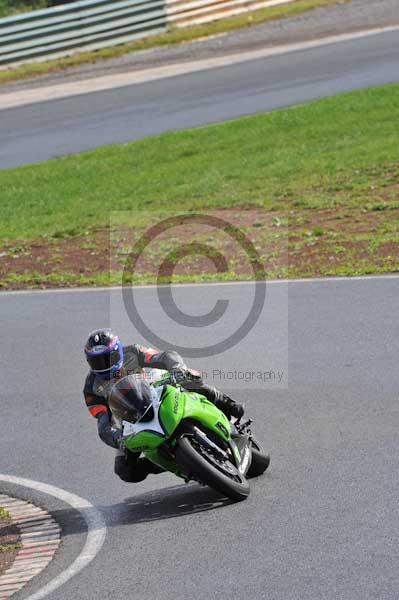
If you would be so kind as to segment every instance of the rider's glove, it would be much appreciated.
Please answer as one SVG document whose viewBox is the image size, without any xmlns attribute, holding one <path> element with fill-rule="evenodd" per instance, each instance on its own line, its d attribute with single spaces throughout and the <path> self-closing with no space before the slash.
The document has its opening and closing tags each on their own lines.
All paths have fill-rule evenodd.
<svg viewBox="0 0 399 600">
<path fill-rule="evenodd" d="M 201 377 L 201 373 L 197 371 L 183 367 L 179 367 L 172 369 L 171 374 L 173 380 L 176 384 L 180 384 L 181 382 L 188 381 L 196 381 L 200 382 L 202 378 Z"/>
<path fill-rule="evenodd" d="M 124 450 L 124 439 L 121 430 L 116 430 L 115 429 L 114 434 L 115 445 L 117 449 Z"/>
<path fill-rule="evenodd" d="M 114 428 L 112 425 L 109 413 L 105 412 L 99 415 L 97 419 L 98 432 L 100 437 L 105 444 L 114 448 L 118 448 L 119 446 L 118 441 L 121 436 L 120 430 Z"/>
<path fill-rule="evenodd" d="M 171 370 L 171 376 L 172 380 L 175 384 L 179 384 L 186 380 L 189 376 L 189 373 L 187 369 L 183 367 L 178 367 Z"/>
</svg>

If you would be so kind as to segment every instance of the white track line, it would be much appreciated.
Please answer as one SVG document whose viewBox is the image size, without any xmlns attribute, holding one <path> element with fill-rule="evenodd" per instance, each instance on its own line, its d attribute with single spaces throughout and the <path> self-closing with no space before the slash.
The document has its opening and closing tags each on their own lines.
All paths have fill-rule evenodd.
<svg viewBox="0 0 399 600">
<path fill-rule="evenodd" d="M 371 275 L 347 277 L 330 277 L 310 278 L 286 279 L 266 280 L 267 285 L 284 284 L 321 283 L 325 283 L 362 281 L 395 280 L 399 281 L 399 274 L 387 274 L 385 275 Z M 111 286 L 109 287 L 95 287 L 59 288 L 22 290 L 0 291 L 0 299 L 12 295 L 28 295 L 51 294 L 76 293 L 110 292 L 121 291 L 122 286 Z M 189 283 L 177 283 L 170 286 L 175 289 L 184 288 L 201 287 L 208 287 L 240 285 L 254 285 L 255 281 L 233 281 L 229 282 L 211 282 Z M 147 285 L 133 286 L 133 291 L 158 288 L 159 287 L 170 287 L 165 284 L 158 286 L 155 284 Z"/>
<path fill-rule="evenodd" d="M 0 481 L 30 488 L 42 493 L 52 496 L 68 504 L 81 513 L 86 522 L 88 530 L 86 542 L 81 552 L 75 560 L 70 566 L 54 579 L 37 592 L 31 595 L 27 600 L 40 600 L 56 590 L 88 565 L 96 556 L 101 549 L 106 537 L 106 525 L 100 512 L 88 501 L 74 494 L 57 487 L 44 483 L 28 479 L 12 476 L 0 474 Z"/>
<path fill-rule="evenodd" d="M 259 59 L 305 50 L 391 32 L 399 31 L 399 26 L 389 26 L 343 34 L 335 35 L 304 42 L 276 46 L 254 51 L 243 52 L 225 56 L 175 64 L 135 71 L 95 77 L 87 80 L 70 82 L 0 94 L 0 110 L 36 103 L 63 98 L 129 86 L 200 71 L 233 65 Z"/>
</svg>

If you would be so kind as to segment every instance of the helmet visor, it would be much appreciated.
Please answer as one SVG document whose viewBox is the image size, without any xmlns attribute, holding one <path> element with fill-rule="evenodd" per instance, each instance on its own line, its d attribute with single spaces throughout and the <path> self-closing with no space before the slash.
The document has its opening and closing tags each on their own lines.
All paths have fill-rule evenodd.
<svg viewBox="0 0 399 600">
<path fill-rule="evenodd" d="M 87 353 L 87 360 L 92 370 L 99 373 L 109 371 L 113 367 L 118 364 L 121 359 L 121 354 L 120 349 L 118 344 L 110 351 L 107 349 L 101 353 L 97 353 L 93 352 Z"/>
</svg>

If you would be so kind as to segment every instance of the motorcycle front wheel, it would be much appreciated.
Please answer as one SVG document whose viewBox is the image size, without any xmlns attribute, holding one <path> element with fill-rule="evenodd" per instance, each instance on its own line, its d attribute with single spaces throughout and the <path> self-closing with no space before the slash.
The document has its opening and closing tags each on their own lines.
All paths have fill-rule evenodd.
<svg viewBox="0 0 399 600">
<path fill-rule="evenodd" d="M 257 477 L 263 474 L 268 468 L 270 464 L 270 456 L 264 452 L 262 448 L 256 440 L 253 437 L 251 441 L 252 458 L 250 466 L 246 474 L 246 477 L 249 478 Z"/>
<path fill-rule="evenodd" d="M 230 461 L 222 458 L 218 452 L 213 452 L 208 445 L 203 443 L 201 438 L 194 434 L 181 437 L 178 442 L 176 452 L 176 460 L 183 468 L 188 477 L 196 480 L 210 487 L 224 495 L 236 501 L 242 501 L 248 497 L 250 490 L 249 484 L 246 479 Z"/>
</svg>

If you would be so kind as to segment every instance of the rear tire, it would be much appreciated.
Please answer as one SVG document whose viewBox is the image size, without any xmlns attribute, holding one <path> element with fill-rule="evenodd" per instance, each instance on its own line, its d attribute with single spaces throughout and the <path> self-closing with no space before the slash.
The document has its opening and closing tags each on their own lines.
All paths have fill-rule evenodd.
<svg viewBox="0 0 399 600">
<path fill-rule="evenodd" d="M 225 474 L 217 468 L 200 453 L 192 444 L 192 436 L 184 436 L 178 440 L 176 455 L 177 463 L 182 466 L 186 474 L 196 479 L 235 501 L 242 501 L 248 497 L 250 490 L 249 484 L 244 476 L 230 462 L 231 468 L 235 470 L 234 479 Z"/>
</svg>

